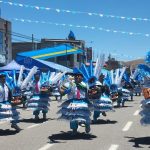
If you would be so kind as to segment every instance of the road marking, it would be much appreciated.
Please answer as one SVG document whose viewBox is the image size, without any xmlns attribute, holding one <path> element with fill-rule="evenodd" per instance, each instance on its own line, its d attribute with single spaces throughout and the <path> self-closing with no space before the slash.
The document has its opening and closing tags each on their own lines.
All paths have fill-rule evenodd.
<svg viewBox="0 0 150 150">
<path fill-rule="evenodd" d="M 109 149 L 110 150 L 117 150 L 119 146 L 120 145 L 112 144 Z"/>
<path fill-rule="evenodd" d="M 39 149 L 37 150 L 46 150 L 53 146 L 55 144 L 51 144 L 49 143 Z"/>
<path fill-rule="evenodd" d="M 41 124 L 34 124 L 36 125 L 32 125 L 28 127 L 26 128 L 29 129 L 30 129 L 40 125 Z"/>
<path fill-rule="evenodd" d="M 128 131 L 133 123 L 132 121 L 128 121 L 124 128 L 123 127 L 122 131 Z"/>
<path fill-rule="evenodd" d="M 132 115 L 137 116 L 139 114 L 140 110 L 136 110 L 134 114 Z"/>
</svg>

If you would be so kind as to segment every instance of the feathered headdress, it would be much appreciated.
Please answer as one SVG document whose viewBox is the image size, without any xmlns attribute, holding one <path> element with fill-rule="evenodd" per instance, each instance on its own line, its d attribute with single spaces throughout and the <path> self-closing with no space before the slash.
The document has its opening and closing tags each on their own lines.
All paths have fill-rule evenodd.
<svg viewBox="0 0 150 150">
<path fill-rule="evenodd" d="M 77 68 L 76 67 L 76 71 L 77 69 L 80 74 L 81 72 L 84 78 L 84 80 L 87 84 L 88 83 L 89 86 L 92 86 L 96 84 L 96 82 L 98 79 L 101 72 L 101 70 L 104 64 L 105 55 L 103 53 L 98 59 L 97 57 L 96 63 L 94 68 L 94 66 L 92 62 L 93 61 L 91 61 L 89 66 L 87 66 L 84 64 L 83 63 L 79 69 Z"/>
<path fill-rule="evenodd" d="M 57 73 L 55 72 L 51 72 L 49 78 L 49 82 L 51 85 L 56 84 L 60 79 L 61 81 L 61 78 L 67 73 L 65 72 L 61 72 Z"/>
<path fill-rule="evenodd" d="M 138 67 L 139 71 L 140 69 L 140 74 L 144 77 L 150 78 L 150 67 L 144 64 L 139 64 Z"/>
<path fill-rule="evenodd" d="M 126 67 L 122 67 L 124 68 L 119 68 L 115 70 L 115 73 L 114 70 L 112 70 L 110 71 L 111 77 L 111 83 L 114 84 L 115 84 L 119 87 L 120 86 L 123 75 L 126 69 Z"/>
</svg>

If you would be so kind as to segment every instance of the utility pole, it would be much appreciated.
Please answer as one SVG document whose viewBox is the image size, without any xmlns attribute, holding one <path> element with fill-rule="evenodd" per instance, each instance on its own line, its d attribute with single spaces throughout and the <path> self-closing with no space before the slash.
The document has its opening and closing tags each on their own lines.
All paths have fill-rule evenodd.
<svg viewBox="0 0 150 150">
<path fill-rule="evenodd" d="M 34 41 L 34 35 L 32 33 L 32 50 L 35 50 Z"/>
</svg>

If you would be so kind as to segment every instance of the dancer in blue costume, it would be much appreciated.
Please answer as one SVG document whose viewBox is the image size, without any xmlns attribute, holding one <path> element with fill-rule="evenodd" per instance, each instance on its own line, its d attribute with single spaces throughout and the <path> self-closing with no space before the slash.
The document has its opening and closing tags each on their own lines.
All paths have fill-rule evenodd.
<svg viewBox="0 0 150 150">
<path fill-rule="evenodd" d="M 94 109 L 93 118 L 93 122 L 96 123 L 98 118 L 99 118 L 101 114 L 104 116 L 106 116 L 106 112 L 112 110 L 113 106 L 112 107 L 112 102 L 108 96 L 107 94 L 106 96 L 104 89 L 105 91 L 104 87 L 102 87 L 100 82 L 97 81 L 91 88 L 90 86 L 89 93 L 89 98 L 93 103 Z"/>
<path fill-rule="evenodd" d="M 144 78 L 143 93 L 145 99 L 144 100 L 143 99 L 141 103 L 142 105 L 142 111 L 140 113 L 142 117 L 141 120 L 141 124 L 144 125 L 150 125 L 150 51 L 149 51 L 146 56 L 145 62 L 148 64 L 144 64 L 138 65 L 139 72 Z"/>
<path fill-rule="evenodd" d="M 106 116 L 106 112 L 112 110 L 112 102 L 108 96 L 106 95 L 109 95 L 107 87 L 103 85 L 104 75 L 100 75 L 102 67 L 103 67 L 104 59 L 104 54 L 103 56 L 102 54 L 100 59 L 97 59 L 95 67 L 94 67 L 92 62 L 91 61 L 90 66 L 87 66 L 84 64 L 81 65 L 80 69 L 84 77 L 84 79 L 87 84 L 89 88 L 88 89 L 88 97 L 93 106 L 94 112 L 93 117 L 93 121 L 96 122 L 97 122 L 98 117 L 102 114 L 104 116 Z M 101 83 L 97 80 L 99 79 L 102 83 Z"/>
<path fill-rule="evenodd" d="M 17 122 L 18 124 L 19 114 L 16 109 L 14 105 L 13 107 L 11 104 L 12 96 L 11 90 L 9 88 L 6 83 L 6 76 L 5 74 L 1 74 L 0 77 L 0 120 L 3 121 L 10 121 L 11 123 L 11 127 L 15 129 L 16 129 L 17 133 L 18 132 L 21 130 L 17 124 Z"/>
<path fill-rule="evenodd" d="M 76 135 L 79 124 L 80 125 L 83 126 L 85 126 L 85 132 L 88 133 L 90 132 L 90 109 L 91 105 L 87 98 L 87 87 L 85 83 L 83 81 L 83 76 L 81 72 L 76 68 L 75 70 L 74 68 L 74 73 L 72 74 L 74 77 L 74 81 L 69 81 L 65 83 L 60 87 L 60 91 L 63 95 L 67 94 L 68 98 L 68 100 L 63 103 L 62 103 L 61 107 L 62 107 L 60 111 L 58 112 L 62 114 L 62 115 L 60 118 L 68 120 L 70 120 L 70 127 L 72 130 L 74 135 L 75 133 Z"/>
<path fill-rule="evenodd" d="M 32 84 L 31 90 L 33 93 L 33 95 L 32 95 L 30 100 L 28 100 L 27 105 L 27 106 L 29 109 L 33 109 L 34 111 L 33 110 L 33 114 L 35 117 L 36 122 L 38 119 L 39 121 L 39 115 L 41 110 L 43 115 L 43 120 L 46 120 L 46 115 L 48 111 L 49 102 L 48 104 L 49 100 L 50 102 L 49 95 L 48 91 L 44 91 L 42 90 L 42 86 L 40 82 L 40 74 L 38 73 L 34 75 L 34 80 Z M 49 89 L 44 89 L 47 90 Z"/>
<path fill-rule="evenodd" d="M 117 107 L 120 107 L 121 105 L 124 106 L 126 100 L 128 100 L 128 98 L 130 95 L 130 91 L 126 89 L 122 88 L 121 82 L 122 80 L 123 75 L 126 69 L 124 66 L 123 68 L 117 69 L 116 69 L 114 73 L 112 69 L 111 72 L 111 79 L 110 92 L 112 101 L 117 101 Z"/>
</svg>

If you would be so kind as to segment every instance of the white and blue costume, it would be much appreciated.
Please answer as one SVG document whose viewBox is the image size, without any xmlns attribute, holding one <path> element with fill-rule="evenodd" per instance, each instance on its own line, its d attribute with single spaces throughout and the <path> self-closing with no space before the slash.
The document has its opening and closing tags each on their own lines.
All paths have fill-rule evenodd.
<svg viewBox="0 0 150 150">
<path fill-rule="evenodd" d="M 17 112 L 16 108 L 14 108 L 16 107 L 11 105 L 11 101 L 12 97 L 11 92 L 8 87 L 4 82 L 4 84 L 0 83 L 0 121 L 10 121 L 11 123 L 11 127 L 17 129 L 15 130 L 19 132 L 20 130 L 20 129 L 17 125 L 19 117 L 19 112 Z"/>
<path fill-rule="evenodd" d="M 111 79 L 110 92 L 112 97 L 117 94 L 118 96 L 116 98 L 117 102 L 117 106 L 120 107 L 121 103 L 123 107 L 126 100 L 128 100 L 128 97 L 130 97 L 130 91 L 126 89 L 123 88 L 121 84 L 122 78 L 124 73 L 126 69 L 125 67 L 124 67 L 120 69 L 116 69 L 116 70 L 114 73 L 112 69 L 110 73 Z"/>
<path fill-rule="evenodd" d="M 145 61 L 147 64 L 148 65 L 143 64 L 142 66 L 142 64 L 138 66 L 139 72 L 143 77 L 144 78 L 143 93 L 145 99 L 141 101 L 142 107 L 141 105 L 142 109 L 140 113 L 142 117 L 141 120 L 141 124 L 144 125 L 150 125 L 150 50 L 147 54 Z"/>
<path fill-rule="evenodd" d="M 28 109 L 32 109 L 33 111 L 33 115 L 35 115 L 35 119 L 39 120 L 37 119 L 39 119 L 39 114 L 41 110 L 43 114 L 43 119 L 46 119 L 46 114 L 48 111 L 48 107 L 50 106 L 49 101 L 50 101 L 49 97 L 49 93 L 47 92 L 43 92 L 41 91 L 42 87 L 42 85 L 40 81 L 41 80 L 34 80 L 32 83 L 31 89 L 32 93 L 32 94 L 31 98 L 27 101 L 27 107 Z"/>
<path fill-rule="evenodd" d="M 80 69 L 84 77 L 84 79 L 88 86 L 88 97 L 90 101 L 92 104 L 94 112 L 93 116 L 93 120 L 96 122 L 98 117 L 99 117 L 101 113 L 104 114 L 105 114 L 105 112 L 112 110 L 112 102 L 108 96 L 106 94 L 102 93 L 102 85 L 98 80 L 101 70 L 101 69 L 103 65 L 102 60 L 103 60 L 101 57 L 101 61 L 99 60 L 97 60 L 95 68 L 94 67 L 91 61 L 90 66 L 85 66 L 85 64 L 82 64 L 81 68 L 80 66 Z"/>
<path fill-rule="evenodd" d="M 91 112 L 90 111 L 91 105 L 87 98 L 87 87 L 85 83 L 83 82 L 78 83 L 74 81 L 70 81 L 63 84 L 60 88 L 63 89 L 64 92 L 62 93 L 67 94 L 68 97 L 66 101 L 61 104 L 61 108 L 58 113 L 61 113 L 60 119 L 65 119 L 70 121 L 70 127 L 73 131 L 73 133 L 76 133 L 78 128 L 78 125 L 83 124 L 85 125 L 85 129 L 86 133 L 90 132 L 90 116 Z M 78 73 L 75 70 L 76 74 Z"/>
</svg>

